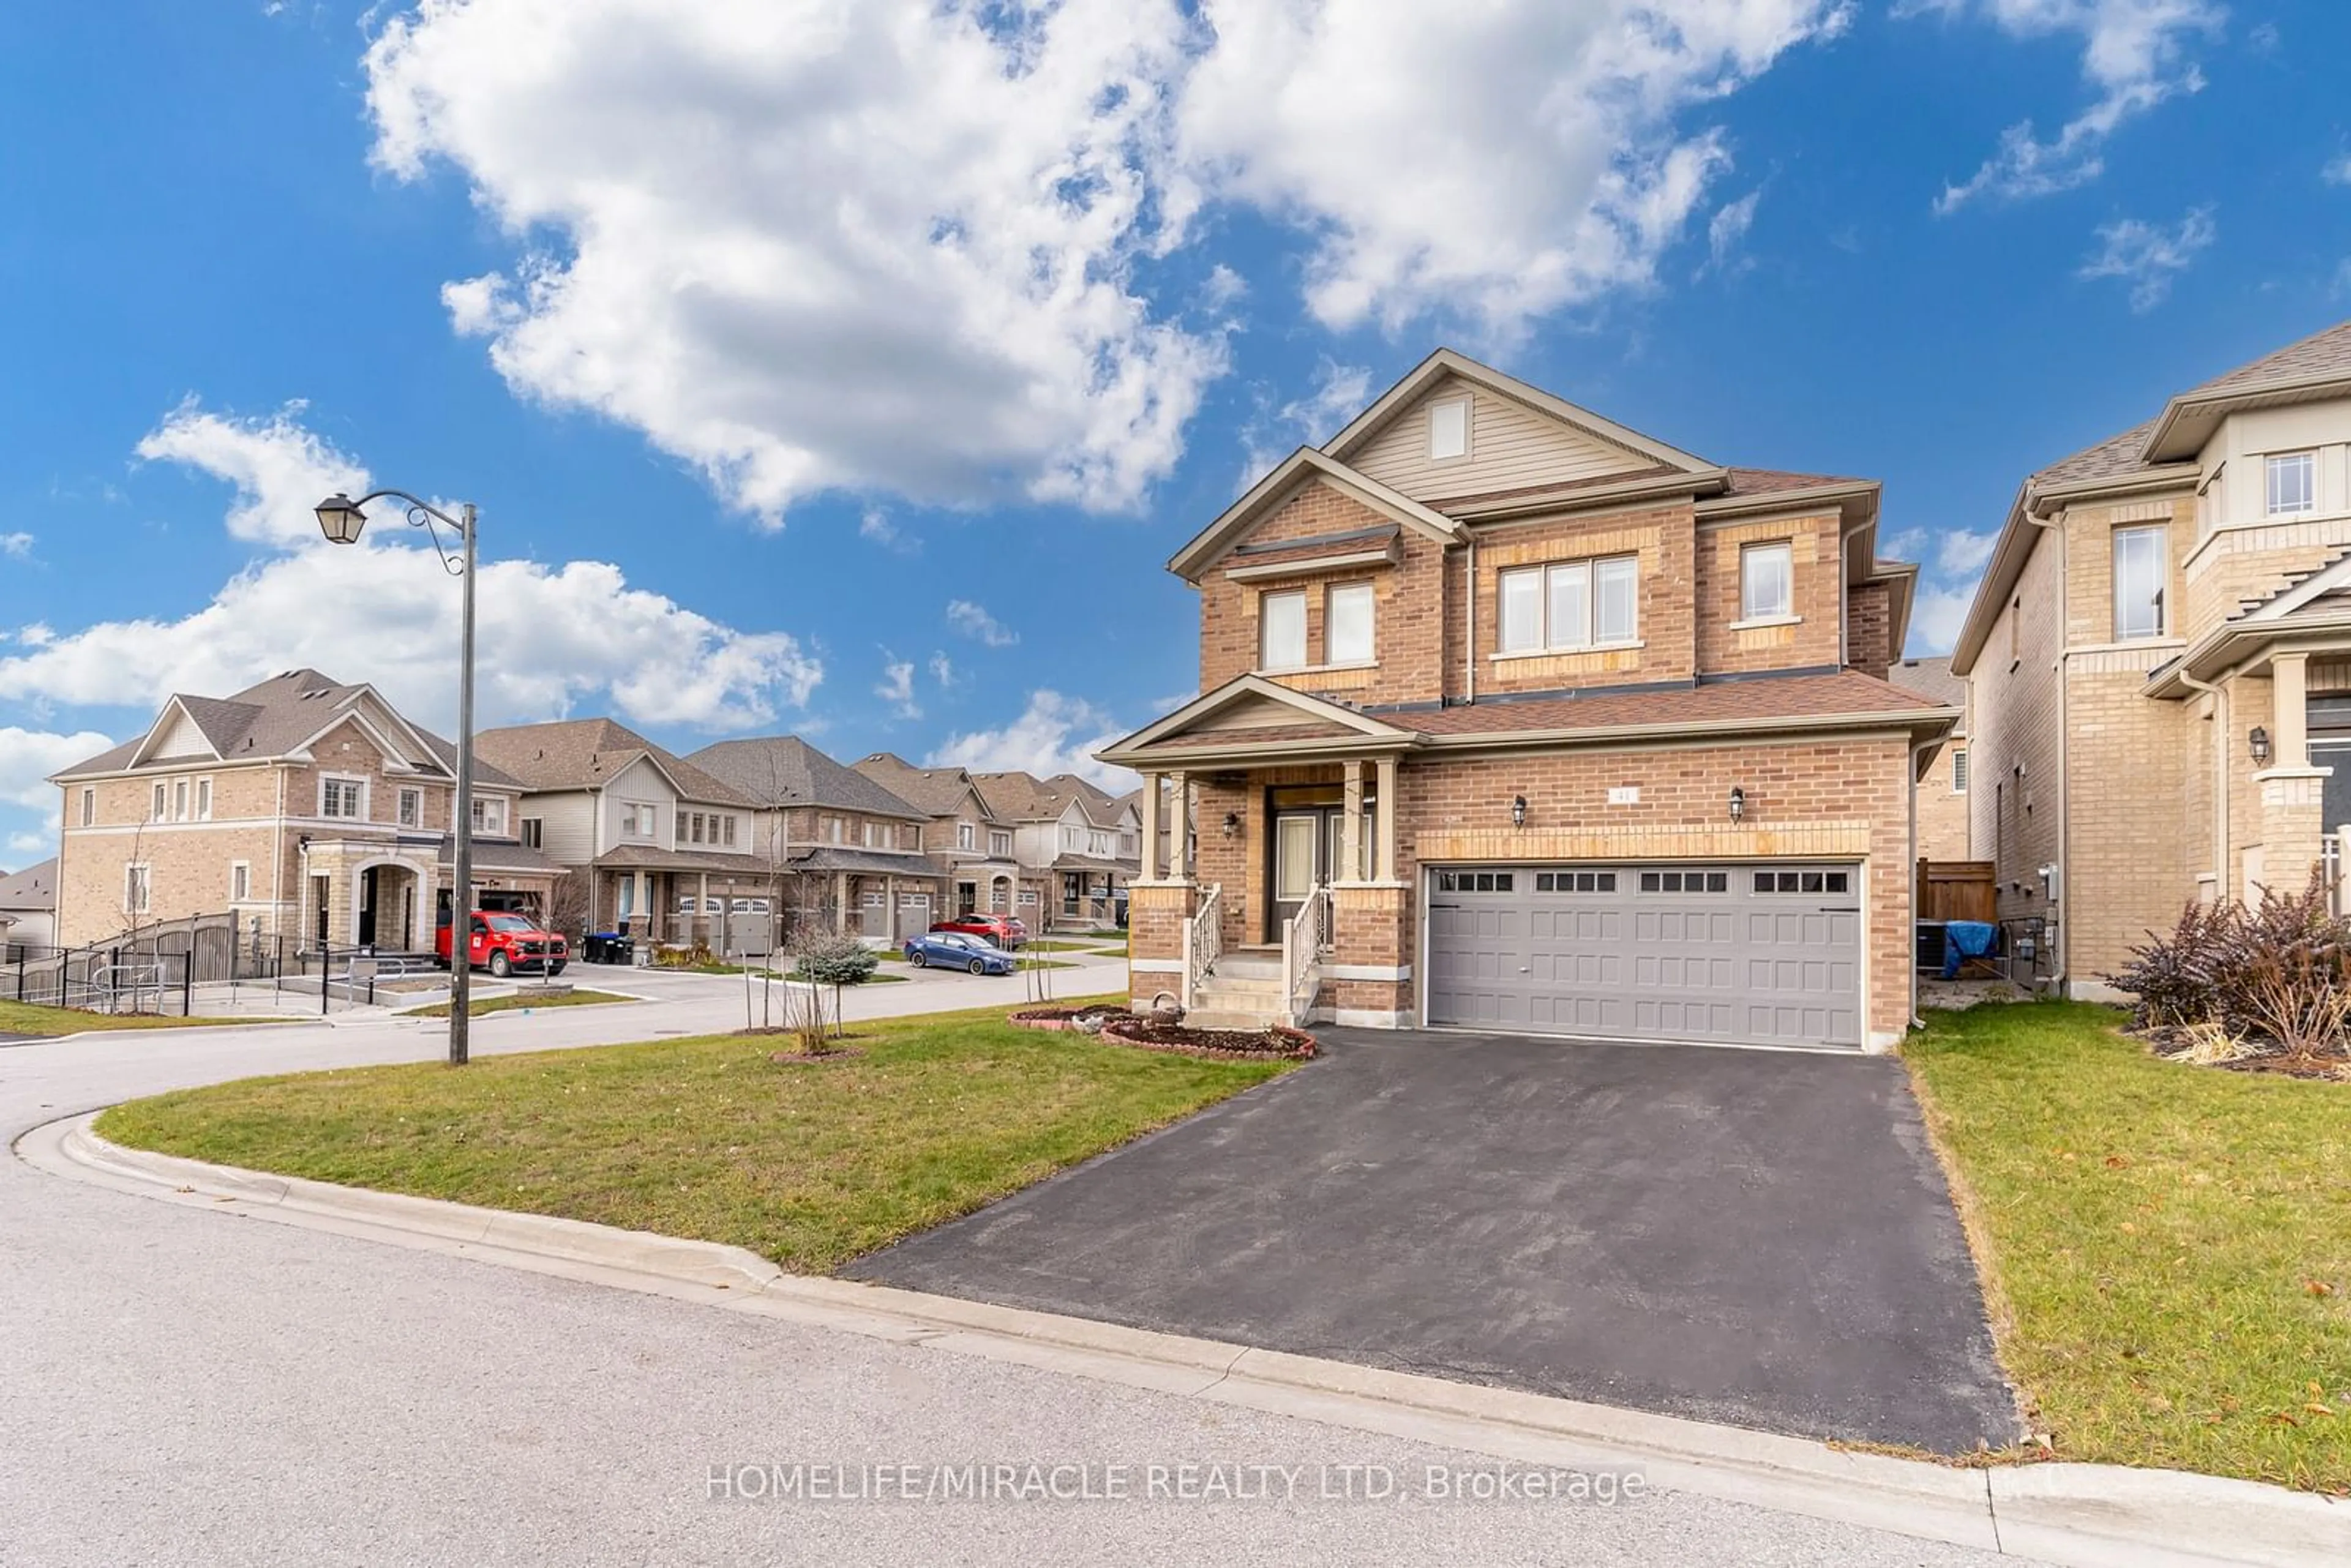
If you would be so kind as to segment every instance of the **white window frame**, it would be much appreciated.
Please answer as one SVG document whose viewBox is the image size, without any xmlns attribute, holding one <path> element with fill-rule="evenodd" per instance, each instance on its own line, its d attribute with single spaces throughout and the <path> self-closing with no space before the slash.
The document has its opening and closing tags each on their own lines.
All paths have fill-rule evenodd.
<svg viewBox="0 0 2351 1568">
<path fill-rule="evenodd" d="M 152 912 L 152 870 L 151 862 L 132 862 L 125 863 L 122 896 L 122 908 L 126 914 L 141 915 Z"/>
<path fill-rule="evenodd" d="M 543 818 L 522 817 L 518 821 L 518 841 L 526 848 L 536 850 L 543 848 Z"/>
<path fill-rule="evenodd" d="M 423 790 L 416 787 L 403 787 L 399 789 L 396 799 L 396 827 L 422 830 L 423 824 Z"/>
<path fill-rule="evenodd" d="M 250 901 L 250 862 L 236 859 L 229 863 L 229 899 L 232 904 L 239 904 Z"/>
<path fill-rule="evenodd" d="M 1427 406 L 1427 457 L 1431 463 L 1450 463 L 1467 461 L 1471 455 L 1474 440 L 1474 400 L 1468 395 L 1432 401 Z"/>
<path fill-rule="evenodd" d="M 1368 665 L 1376 663 L 1376 594 L 1371 582 L 1353 582 L 1331 585 L 1325 590 L 1324 631 L 1324 663 L 1329 665 Z M 1359 600 L 1362 606 L 1361 618 L 1362 634 L 1360 649 L 1344 651 L 1339 647 L 1338 629 L 1342 624 L 1340 607 L 1343 601 L 1352 604 Z"/>
<path fill-rule="evenodd" d="M 991 830 L 989 839 L 989 854 L 995 858 L 1007 858 L 1012 853 L 1012 835 L 1008 831 Z"/>
<path fill-rule="evenodd" d="M 176 822 L 192 820 L 192 781 L 185 778 L 172 779 L 171 798 L 171 821 Z"/>
<path fill-rule="evenodd" d="M 1310 641 L 1307 613 L 1307 594 L 1303 589 L 1261 593 L 1259 603 L 1259 670 L 1271 672 L 1309 668 Z M 1294 605 L 1296 619 L 1295 658 L 1276 659 L 1271 639 L 1275 605 Z"/>
<path fill-rule="evenodd" d="M 93 826 L 95 820 L 95 788 L 85 786 L 79 791 L 78 825 L 85 828 Z"/>
<path fill-rule="evenodd" d="M 369 781 L 366 777 L 337 774 L 321 774 L 319 782 L 318 815 L 322 819 L 361 821 L 369 821 Z M 327 809 L 330 792 L 336 786 L 351 785 L 357 789 L 356 810 L 345 813 L 331 812 Z"/>
<path fill-rule="evenodd" d="M 830 816 L 822 819 L 820 824 L 824 841 L 837 845 L 846 844 L 846 820 L 837 816 Z"/>
<path fill-rule="evenodd" d="M 2167 633 L 2168 619 L 2168 526 L 2161 523 L 2115 528 L 2110 543 L 2114 639 L 2116 643 L 2163 637 Z M 2154 539 L 2157 579 L 2152 594 L 2145 606 L 2129 603 L 2122 564 L 2126 539 L 2149 538 Z M 2151 607 L 2153 625 L 2136 630 L 2126 624 L 2126 612 Z"/>
<path fill-rule="evenodd" d="M 2264 459 L 2264 516 L 2272 517 L 2303 516 L 2317 512 L 2317 463 L 2314 450 L 2269 455 Z M 2280 497 L 2281 476 L 2297 470 L 2300 477 L 2298 504 L 2282 504 Z"/>
<path fill-rule="evenodd" d="M 159 823 L 165 821 L 169 797 L 167 783 L 158 779 L 152 787 L 149 821 Z"/>
<path fill-rule="evenodd" d="M 1498 572 L 1496 581 L 1497 659 L 1637 646 L 1639 642 L 1639 573 L 1637 555 L 1623 554 L 1528 566 Z M 1531 586 L 1534 640 L 1515 636 L 1510 616 L 1506 613 L 1514 583 Z M 1625 584 L 1626 625 L 1619 632 L 1603 635 L 1603 588 L 1618 580 Z M 1553 608 L 1561 587 L 1578 581 L 1583 585 L 1579 625 L 1563 629 L 1553 625 Z"/>
<path fill-rule="evenodd" d="M 658 807 L 654 803 L 623 800 L 621 831 L 622 838 L 637 841 L 650 842 L 657 840 L 659 824 Z"/>
<path fill-rule="evenodd" d="M 472 801 L 472 809 L 475 818 L 473 828 L 475 833 L 500 837 L 505 836 L 508 821 L 507 803 L 504 796 L 475 796 Z"/>
<path fill-rule="evenodd" d="M 1951 795 L 1963 796 L 1968 793 L 1969 780 L 1969 752 L 1965 747 L 1953 747 L 1951 761 Z"/>
<path fill-rule="evenodd" d="M 1740 624 L 1786 622 L 1796 621 L 1792 540 L 1781 539 L 1745 544 L 1740 548 Z M 1767 561 L 1778 561 L 1782 595 L 1776 606 L 1757 602 L 1757 564 Z"/>
<path fill-rule="evenodd" d="M 723 824 L 723 842 L 725 847 L 733 848 L 737 844 L 737 819 L 730 813 L 718 819 Z"/>
</svg>

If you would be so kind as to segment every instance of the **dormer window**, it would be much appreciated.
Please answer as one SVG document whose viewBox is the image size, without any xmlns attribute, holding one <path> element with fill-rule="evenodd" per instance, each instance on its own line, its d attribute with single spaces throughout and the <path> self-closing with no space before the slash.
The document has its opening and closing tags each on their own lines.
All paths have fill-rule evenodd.
<svg viewBox="0 0 2351 1568">
<path fill-rule="evenodd" d="M 1431 461 L 1445 461 L 1465 458 L 1469 451 L 1471 402 L 1468 397 L 1431 402 L 1427 409 L 1429 446 L 1428 455 Z"/>
<path fill-rule="evenodd" d="M 2316 511 L 2315 481 L 2315 454 L 2309 452 L 2271 455 L 2265 459 L 2266 490 L 2266 515 L 2272 517 L 2298 515 Z"/>
</svg>

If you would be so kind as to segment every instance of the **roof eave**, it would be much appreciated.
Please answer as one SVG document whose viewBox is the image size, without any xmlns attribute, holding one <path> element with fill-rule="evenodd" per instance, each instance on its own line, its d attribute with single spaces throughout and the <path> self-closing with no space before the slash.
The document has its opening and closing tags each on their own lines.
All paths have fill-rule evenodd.
<svg viewBox="0 0 2351 1568">
<path fill-rule="evenodd" d="M 1690 737 L 1764 736 L 1832 732 L 1858 733 L 1904 729 L 1923 739 L 1947 735 L 1964 716 L 1957 707 L 1936 706 L 1919 708 L 1852 713 L 1730 718 L 1704 721 L 1434 735 L 1426 737 L 1429 750 L 1523 748 L 1529 747 L 1600 746 L 1671 740 Z"/>
<path fill-rule="evenodd" d="M 2209 435 L 2196 439 L 2193 447 L 2179 444 L 2179 438 L 2194 428 L 2194 422 L 2224 417 L 2239 405 L 2283 397 L 2300 398 L 2330 395 L 2351 396 L 2351 379 L 2338 371 L 2320 371 L 2210 392 L 2184 393 L 2170 399 L 2142 444 L 2139 460 L 2145 464 L 2180 462 L 2199 452 Z"/>
</svg>

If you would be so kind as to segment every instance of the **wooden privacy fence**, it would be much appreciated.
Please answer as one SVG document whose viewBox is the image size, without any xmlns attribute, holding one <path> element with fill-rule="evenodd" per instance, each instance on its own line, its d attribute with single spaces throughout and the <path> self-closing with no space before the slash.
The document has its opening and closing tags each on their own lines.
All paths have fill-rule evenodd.
<svg viewBox="0 0 2351 1568">
<path fill-rule="evenodd" d="M 1994 863 L 1988 862 L 1937 862 L 1922 859 L 1917 863 L 1916 919 L 1933 922 L 1970 921 L 1990 924 L 1996 922 L 1996 886 Z"/>
</svg>

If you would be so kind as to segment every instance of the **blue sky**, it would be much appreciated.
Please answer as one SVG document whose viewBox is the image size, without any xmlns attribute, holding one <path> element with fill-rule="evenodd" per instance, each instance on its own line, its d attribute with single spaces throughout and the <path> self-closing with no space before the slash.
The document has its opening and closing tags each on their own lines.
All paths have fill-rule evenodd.
<svg viewBox="0 0 2351 1568">
<path fill-rule="evenodd" d="M 444 0 L 418 8 L 226 1 L 0 11 L 0 866 L 47 853 L 56 810 L 42 775 L 141 726 L 168 691 L 218 692 L 298 663 L 373 683 L 444 730 L 453 706 L 455 591 L 389 513 L 364 550 L 329 554 L 306 513 L 320 484 L 371 479 L 482 507 L 486 719 L 611 713 L 681 750 L 723 734 L 796 728 L 846 759 L 872 750 L 1050 770 L 1193 688 L 1192 601 L 1161 563 L 1272 457 L 1332 428 L 1442 341 L 1715 461 L 1881 477 L 1888 533 L 1928 565 L 1912 653 L 1942 648 L 2020 476 L 2147 415 L 2166 393 L 2351 314 L 2351 11 L 2197 0 L 1567 0 L 1468 8 L 1360 0 L 1343 10 L 1151 0 L 964 7 L 889 0 Z"/>
</svg>

